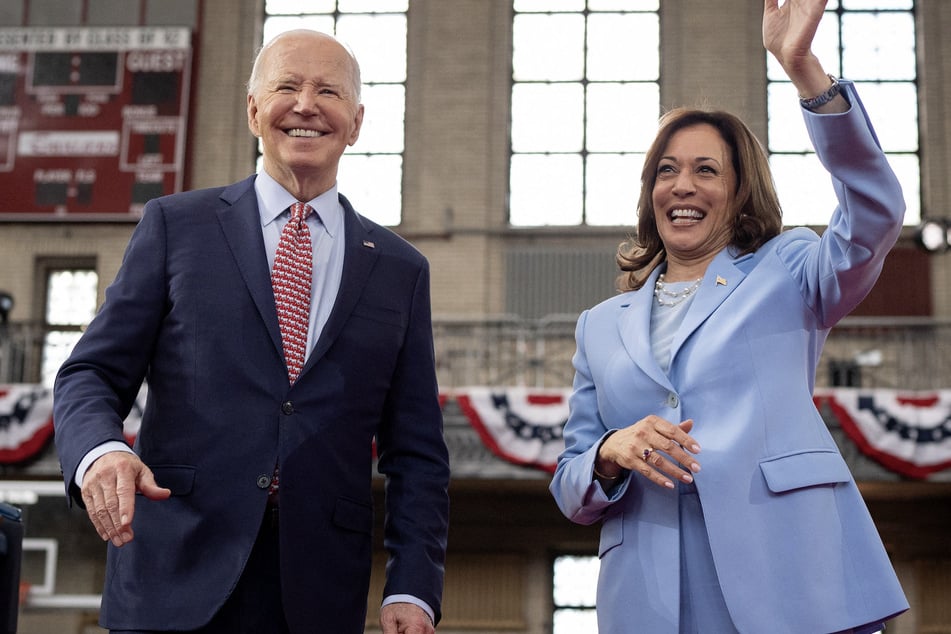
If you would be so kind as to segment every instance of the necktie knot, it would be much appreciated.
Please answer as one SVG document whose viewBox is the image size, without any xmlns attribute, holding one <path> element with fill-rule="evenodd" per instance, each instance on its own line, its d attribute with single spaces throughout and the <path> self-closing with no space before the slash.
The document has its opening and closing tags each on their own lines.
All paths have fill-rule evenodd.
<svg viewBox="0 0 951 634">
<path fill-rule="evenodd" d="M 291 216 L 291 222 L 292 222 L 299 226 L 313 211 L 313 208 L 308 204 L 300 202 L 296 202 L 290 206 Z"/>
</svg>

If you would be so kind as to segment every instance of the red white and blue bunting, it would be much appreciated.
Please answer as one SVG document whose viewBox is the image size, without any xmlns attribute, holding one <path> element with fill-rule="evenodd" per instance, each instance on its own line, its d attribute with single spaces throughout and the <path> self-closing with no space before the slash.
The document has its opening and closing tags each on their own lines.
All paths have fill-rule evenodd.
<svg viewBox="0 0 951 634">
<path fill-rule="evenodd" d="M 497 456 L 515 464 L 534 467 L 554 473 L 558 456 L 564 447 L 563 428 L 568 416 L 568 398 L 571 391 L 559 389 L 532 389 L 521 387 L 493 388 L 486 387 L 473 387 L 454 392 L 454 396 L 461 409 L 486 446 Z"/>
<path fill-rule="evenodd" d="M 910 478 L 923 479 L 934 473 L 951 467 L 951 390 L 912 393 L 886 389 L 866 390 L 851 388 L 817 390 L 814 396 L 817 406 L 827 404 L 844 431 L 863 453 L 890 470 Z"/>
<path fill-rule="evenodd" d="M 847 437 L 867 456 L 893 472 L 909 478 L 924 479 L 937 472 L 951 468 L 951 390 L 917 392 L 883 389 L 834 388 L 816 390 L 814 400 L 838 421 Z M 474 386 L 439 394 L 442 407 L 450 401 L 455 401 L 486 447 L 498 457 L 511 463 L 552 472 L 563 446 L 563 427 L 567 418 L 570 389 L 536 389 L 521 387 L 494 387 Z M 0 465 L 24 463 L 44 450 L 53 434 L 52 395 L 48 389 L 32 384 L 0 385 Z M 143 387 L 125 424 L 124 433 L 130 444 L 138 431 L 147 394 Z"/>
<path fill-rule="evenodd" d="M 24 461 L 38 454 L 45 446 L 53 434 L 52 397 L 50 390 L 37 385 L 27 384 L 0 385 L 0 464 L 13 464 Z"/>
<path fill-rule="evenodd" d="M 52 406 L 52 394 L 49 389 L 35 384 L 0 384 L 0 464 L 16 464 L 25 462 L 35 457 L 44 450 L 54 432 Z M 139 430 L 147 389 L 143 386 L 129 415 L 125 421 L 123 433 L 127 441 L 132 444 Z"/>
</svg>

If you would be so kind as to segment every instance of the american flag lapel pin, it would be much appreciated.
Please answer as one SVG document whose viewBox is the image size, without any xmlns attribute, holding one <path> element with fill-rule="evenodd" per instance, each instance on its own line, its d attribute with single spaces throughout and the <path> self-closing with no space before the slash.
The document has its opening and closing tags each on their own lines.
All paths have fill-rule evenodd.
<svg viewBox="0 0 951 634">
<path fill-rule="evenodd" d="M 362 245 L 371 249 L 375 248 L 375 243 L 371 241 L 367 240 L 363 240 Z"/>
</svg>

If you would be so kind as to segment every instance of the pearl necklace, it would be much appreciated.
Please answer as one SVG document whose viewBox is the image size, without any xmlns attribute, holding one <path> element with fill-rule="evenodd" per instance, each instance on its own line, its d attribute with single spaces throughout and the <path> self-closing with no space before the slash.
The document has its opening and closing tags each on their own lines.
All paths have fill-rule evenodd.
<svg viewBox="0 0 951 634">
<path fill-rule="evenodd" d="M 654 294 L 659 305 L 670 307 L 680 304 L 693 294 L 699 287 L 703 278 L 699 278 L 690 285 L 682 290 L 669 290 L 664 280 L 664 274 L 660 274 L 655 284 Z"/>
</svg>

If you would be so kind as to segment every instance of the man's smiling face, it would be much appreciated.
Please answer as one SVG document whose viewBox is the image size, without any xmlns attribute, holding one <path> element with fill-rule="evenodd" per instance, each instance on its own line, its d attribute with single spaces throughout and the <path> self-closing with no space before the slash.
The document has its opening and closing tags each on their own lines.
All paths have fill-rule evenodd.
<svg viewBox="0 0 951 634">
<path fill-rule="evenodd" d="M 297 31 L 280 36 L 263 51 L 249 92 L 247 109 L 249 126 L 253 134 L 261 139 L 263 147 L 264 169 L 291 192 L 299 191 L 305 182 L 309 198 L 329 189 L 336 183 L 338 162 L 346 147 L 353 144 L 358 138 L 363 116 L 363 106 L 359 104 L 356 64 L 346 50 L 331 37 L 312 32 Z"/>
</svg>

